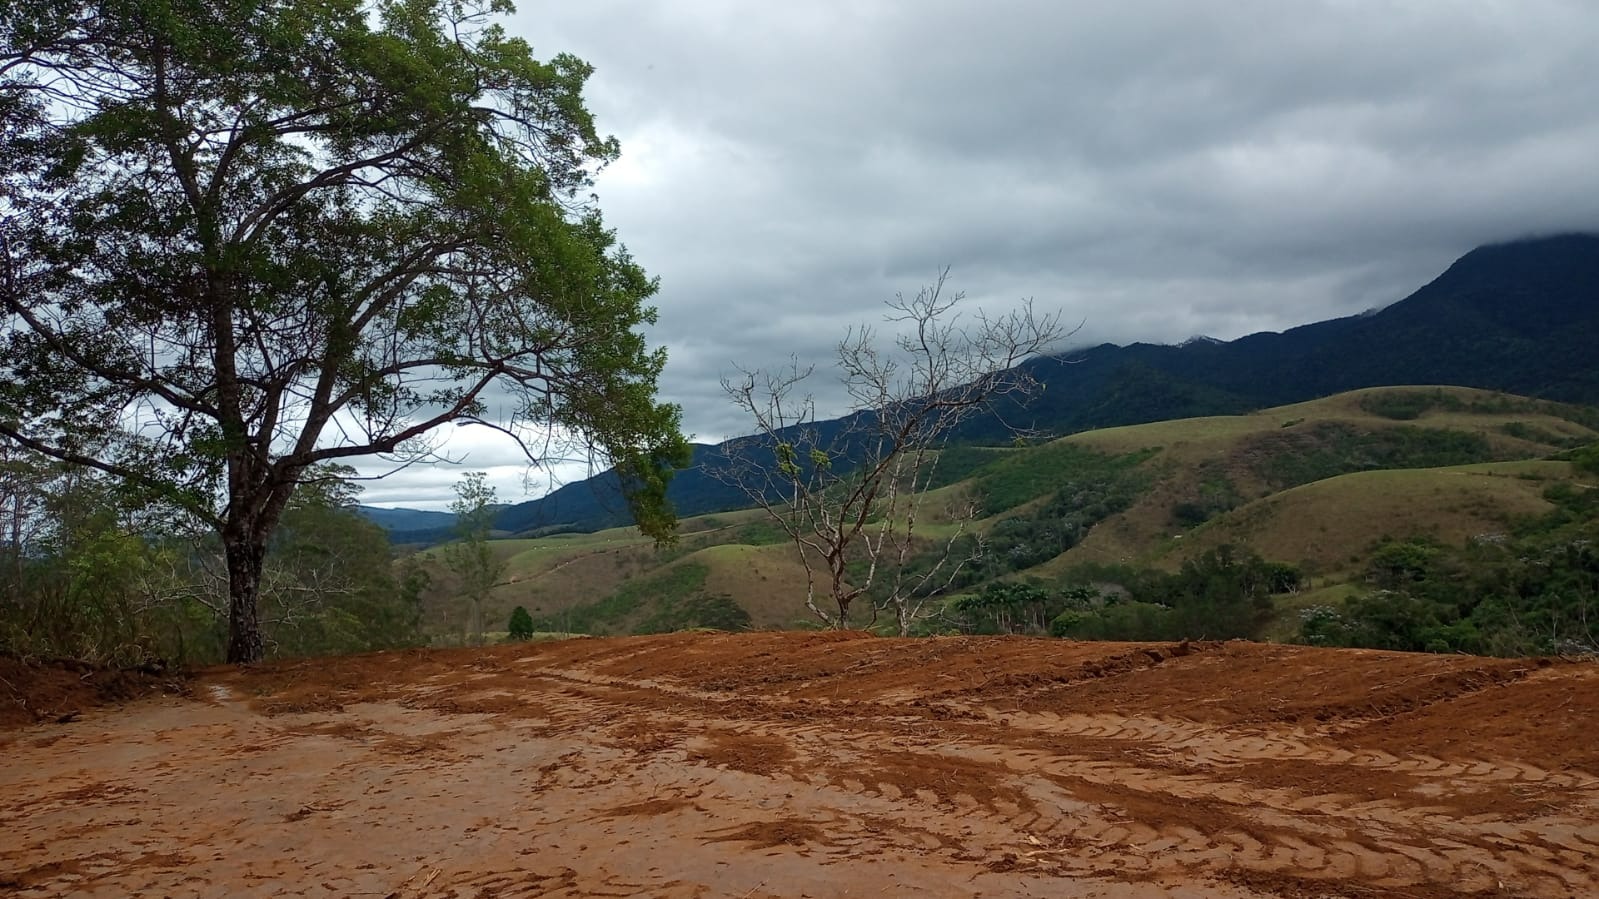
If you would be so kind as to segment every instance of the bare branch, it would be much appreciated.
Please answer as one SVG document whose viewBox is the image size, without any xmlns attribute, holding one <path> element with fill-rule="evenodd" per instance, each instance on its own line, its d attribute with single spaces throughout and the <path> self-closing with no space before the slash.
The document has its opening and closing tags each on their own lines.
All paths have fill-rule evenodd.
<svg viewBox="0 0 1599 899">
<path fill-rule="evenodd" d="M 916 530 L 927 522 L 926 497 L 942 449 L 956 428 L 976 416 L 991 414 L 995 400 L 1026 398 L 1038 383 L 1020 364 L 1069 336 L 1058 315 L 1039 315 L 1030 301 L 999 317 L 979 313 L 963 323 L 959 310 L 964 294 L 946 291 L 948 268 L 912 298 L 901 294 L 889 302 L 885 321 L 900 331 L 888 350 L 870 326 L 853 327 L 836 347 L 837 374 L 851 403 L 847 415 L 833 422 L 818 422 L 814 399 L 802 389 L 815 369 L 796 360 L 776 371 L 741 370 L 721 383 L 730 400 L 754 421 L 755 435 L 728 445 L 725 459 L 709 468 L 710 475 L 737 487 L 783 529 L 798 551 L 807 573 L 807 608 L 830 627 L 846 627 L 853 601 L 871 592 L 879 596 L 872 610 L 893 610 L 900 633 L 907 635 L 932 598 L 947 590 L 982 545 L 961 556 L 970 525 L 980 514 L 975 498 L 944 515 L 954 529 L 925 571 L 910 572 L 910 564 L 925 543 Z M 815 601 L 819 587 L 825 589 L 834 608 L 823 610 Z"/>
</svg>

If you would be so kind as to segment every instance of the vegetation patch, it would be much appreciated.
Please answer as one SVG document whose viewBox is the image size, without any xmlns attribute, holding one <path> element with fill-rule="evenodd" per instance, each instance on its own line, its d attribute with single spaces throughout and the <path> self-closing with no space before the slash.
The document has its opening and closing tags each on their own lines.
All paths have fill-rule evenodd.
<svg viewBox="0 0 1599 899">
<path fill-rule="evenodd" d="M 1372 415 L 1399 421 L 1414 420 L 1430 412 L 1452 412 L 1479 415 L 1508 415 L 1523 414 L 1544 415 L 1576 423 L 1593 430 L 1599 430 L 1599 409 L 1510 395 L 1434 388 L 1426 390 L 1385 390 L 1368 392 L 1360 398 L 1360 408 Z"/>
<path fill-rule="evenodd" d="M 729 595 L 697 593 L 683 598 L 666 598 L 657 602 L 651 615 L 634 630 L 639 634 L 662 633 L 705 628 L 730 631 L 748 629 L 752 622 L 750 614 Z"/>
<path fill-rule="evenodd" d="M 965 633 L 1043 633 L 1075 639 L 1146 640 L 1256 638 L 1273 616 L 1273 597 L 1299 590 L 1304 580 L 1297 566 L 1269 561 L 1249 551 L 1223 545 L 1184 563 L 1177 573 L 1124 565 L 1085 564 L 1074 567 L 1053 588 L 1037 581 L 1021 583 L 991 582 L 975 593 L 954 597 L 948 602 L 945 617 Z"/>
<path fill-rule="evenodd" d="M 1324 422 L 1293 430 L 1265 433 L 1248 442 L 1241 451 L 1253 472 L 1274 489 L 1281 490 L 1339 475 L 1371 470 L 1436 468 L 1517 458 L 1495 450 L 1485 436 L 1467 431 L 1403 426 L 1365 430 L 1343 422 Z"/>
<path fill-rule="evenodd" d="M 1243 498 L 1231 480 L 1225 474 L 1218 471 L 1211 470 L 1202 473 L 1187 498 L 1179 501 L 1173 506 L 1171 520 L 1174 525 L 1183 529 L 1192 529 L 1242 504 Z"/>
<path fill-rule="evenodd" d="M 1073 494 L 1092 484 L 1127 483 L 1142 479 L 1131 472 L 1158 452 L 1154 447 L 1119 455 L 1104 454 L 1072 442 L 1056 441 L 997 461 L 982 469 L 974 479 L 989 515 L 1009 510 L 1051 494 Z"/>
<path fill-rule="evenodd" d="M 1562 482 L 1549 486 L 1544 494 L 1555 510 L 1518 528 L 1511 534 L 1486 534 L 1457 546 L 1446 546 L 1424 539 L 1385 542 L 1376 549 L 1364 573 L 1364 590 L 1341 606 L 1318 606 L 1304 611 L 1299 639 L 1317 646 L 1358 646 L 1411 651 L 1460 652 L 1517 656 L 1541 654 L 1599 654 L 1599 490 Z"/>
<path fill-rule="evenodd" d="M 692 602 L 702 598 L 708 566 L 697 562 L 682 562 L 648 576 L 627 581 L 611 594 L 593 603 L 577 605 L 563 611 L 535 619 L 533 629 L 599 635 L 618 635 L 639 632 L 655 632 L 698 626 L 719 626 L 700 622 L 695 616 L 701 613 L 726 619 L 728 613 L 717 604 Z"/>
</svg>

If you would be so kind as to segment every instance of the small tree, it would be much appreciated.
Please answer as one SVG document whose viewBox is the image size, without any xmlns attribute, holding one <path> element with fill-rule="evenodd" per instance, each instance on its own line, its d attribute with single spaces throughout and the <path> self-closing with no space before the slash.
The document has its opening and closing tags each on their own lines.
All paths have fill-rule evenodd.
<svg viewBox="0 0 1599 899">
<path fill-rule="evenodd" d="M 443 552 L 447 567 L 460 579 L 463 595 L 467 601 L 467 612 L 463 624 L 463 636 L 481 645 L 484 633 L 482 608 L 489 592 L 503 574 L 504 562 L 496 558 L 490 542 L 493 518 L 497 510 L 495 503 L 495 488 L 486 484 L 486 472 L 467 472 L 456 486 L 457 499 L 449 507 L 455 517 L 455 531 L 459 539 L 443 548 Z"/>
<path fill-rule="evenodd" d="M 965 294 L 946 292 L 947 269 L 911 299 L 901 294 L 888 303 L 887 322 L 903 329 L 890 348 L 881 347 L 871 327 L 854 328 L 836 348 L 839 378 L 851 402 L 847 414 L 837 421 L 818 421 L 815 400 L 801 391 L 815 370 L 796 361 L 781 371 L 746 370 L 722 383 L 733 403 L 754 420 L 755 434 L 730 445 L 712 475 L 738 487 L 780 526 L 797 547 L 807 576 L 806 608 L 829 627 L 846 627 L 853 601 L 877 587 L 873 613 L 890 609 L 903 636 L 981 547 L 981 542 L 964 539 L 980 508 L 974 496 L 952 496 L 940 514 L 954 526 L 936 542 L 921 538 L 917 531 L 933 510 L 925 505 L 940 451 L 958 425 L 990 411 L 1000 398 L 1023 399 L 1039 386 L 1022 362 L 1070 335 L 1057 315 L 1036 315 L 1030 303 L 999 318 L 979 313 L 964 321 L 957 309 Z M 931 563 L 909 564 L 929 548 L 935 557 Z"/>
<path fill-rule="evenodd" d="M 523 606 L 519 605 L 513 610 L 508 623 L 508 635 L 510 639 L 520 641 L 530 640 L 534 632 L 534 623 L 529 611 Z"/>
</svg>

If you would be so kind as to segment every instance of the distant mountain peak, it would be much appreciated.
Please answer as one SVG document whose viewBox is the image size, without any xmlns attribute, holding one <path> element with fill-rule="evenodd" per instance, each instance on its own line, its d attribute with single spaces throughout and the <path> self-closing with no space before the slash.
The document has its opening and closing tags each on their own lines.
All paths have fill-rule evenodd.
<svg viewBox="0 0 1599 899">
<path fill-rule="evenodd" d="M 1183 347 L 1187 347 L 1199 345 L 1220 345 L 1227 341 L 1211 336 L 1202 334 L 1196 334 L 1181 342 L 1178 346 Z"/>
</svg>

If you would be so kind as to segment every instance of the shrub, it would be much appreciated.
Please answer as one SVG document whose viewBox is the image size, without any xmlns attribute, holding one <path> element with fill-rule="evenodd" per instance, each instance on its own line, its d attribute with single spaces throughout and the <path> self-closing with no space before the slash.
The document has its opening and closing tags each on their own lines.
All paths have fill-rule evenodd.
<svg viewBox="0 0 1599 899">
<path fill-rule="evenodd" d="M 534 632 L 534 622 L 528 610 L 523 606 L 518 605 L 510 615 L 507 631 L 510 639 L 520 641 L 530 639 Z"/>
</svg>

